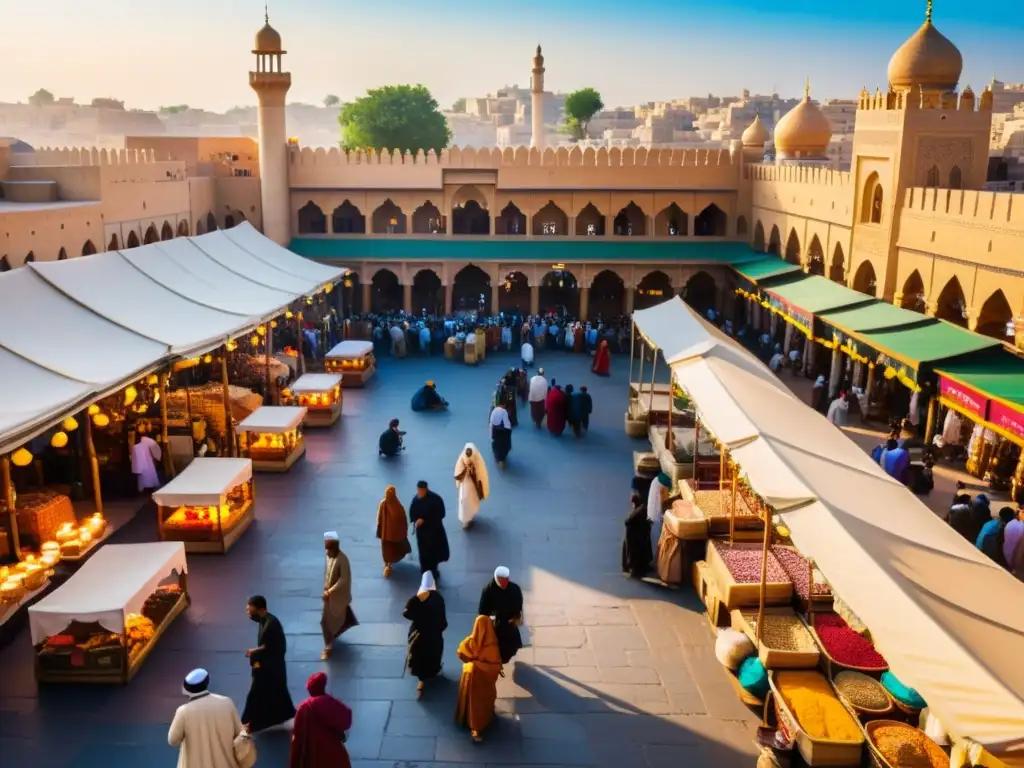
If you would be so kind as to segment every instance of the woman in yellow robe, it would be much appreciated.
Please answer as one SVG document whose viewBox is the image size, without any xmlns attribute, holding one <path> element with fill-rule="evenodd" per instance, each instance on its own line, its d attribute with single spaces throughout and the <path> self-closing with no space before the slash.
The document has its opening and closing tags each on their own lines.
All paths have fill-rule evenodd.
<svg viewBox="0 0 1024 768">
<path fill-rule="evenodd" d="M 392 566 L 411 552 L 411 547 L 408 537 L 409 524 L 405 508 L 399 500 L 394 486 L 388 486 L 385 491 L 384 499 L 379 503 L 376 524 L 376 536 L 381 542 L 381 552 L 385 565 L 383 574 L 385 578 L 389 578 L 392 572 Z"/>
<path fill-rule="evenodd" d="M 481 733 L 488 727 L 494 718 L 497 693 L 497 682 L 502 666 L 497 637 L 490 616 L 477 616 L 471 634 L 460 643 L 457 654 L 463 663 L 455 719 L 457 724 L 466 726 L 470 729 L 471 737 L 476 743 L 482 741 Z"/>
</svg>

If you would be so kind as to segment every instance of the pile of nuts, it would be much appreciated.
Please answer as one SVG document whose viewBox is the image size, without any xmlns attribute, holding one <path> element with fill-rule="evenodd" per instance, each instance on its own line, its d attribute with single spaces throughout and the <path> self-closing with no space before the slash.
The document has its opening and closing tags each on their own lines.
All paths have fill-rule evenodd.
<svg viewBox="0 0 1024 768">
<path fill-rule="evenodd" d="M 906 724 L 890 721 L 881 721 L 867 730 L 871 741 L 885 760 L 892 766 L 899 768 L 946 768 L 949 764 L 949 758 L 939 746 L 923 732 Z"/>
<path fill-rule="evenodd" d="M 807 629 L 797 616 L 792 614 L 766 614 L 764 618 L 764 623 L 761 635 L 761 641 L 767 648 L 778 651 L 799 652 L 817 652 L 817 647 L 812 637 Z M 756 632 L 757 624 L 757 613 L 743 615 L 751 628 Z"/>
<path fill-rule="evenodd" d="M 888 695 L 879 681 L 862 673 L 848 670 L 839 673 L 834 680 L 834 684 L 841 697 L 854 707 L 861 710 L 873 712 L 880 712 L 887 711 L 891 705 Z"/>
<path fill-rule="evenodd" d="M 790 547 L 777 546 L 772 551 L 788 575 L 800 597 L 807 600 L 809 592 L 809 563 L 798 551 Z M 817 571 L 814 578 L 814 596 L 831 596 L 831 589 Z"/>
<path fill-rule="evenodd" d="M 736 583 L 745 584 L 759 584 L 761 579 L 762 545 L 755 543 L 736 543 L 732 544 L 714 539 L 713 545 Z M 789 578 L 777 559 L 769 551 L 767 563 L 767 582 L 774 584 L 787 584 L 791 583 Z"/>
<path fill-rule="evenodd" d="M 705 514 L 707 518 L 720 517 L 729 517 L 731 513 L 731 493 L 715 490 L 694 491 L 694 502 Z M 737 495 L 736 516 L 749 516 L 754 514 L 749 508 L 741 496 Z"/>
</svg>

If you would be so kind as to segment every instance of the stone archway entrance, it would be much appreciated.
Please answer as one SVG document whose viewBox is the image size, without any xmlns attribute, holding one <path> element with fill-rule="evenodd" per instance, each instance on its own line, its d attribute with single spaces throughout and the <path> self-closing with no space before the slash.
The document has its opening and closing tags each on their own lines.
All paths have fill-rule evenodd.
<svg viewBox="0 0 1024 768">
<path fill-rule="evenodd" d="M 513 313 L 523 316 L 529 314 L 531 302 L 531 293 L 528 278 L 522 271 L 511 271 L 505 275 L 498 291 L 498 305 L 497 310 L 506 314 Z"/>
<path fill-rule="evenodd" d="M 455 207 L 452 212 L 452 235 L 472 235 L 481 236 L 490 235 L 490 213 L 475 200 L 468 200 L 464 205 Z"/>
<path fill-rule="evenodd" d="M 372 278 L 371 299 L 371 305 L 370 312 L 378 314 L 388 314 L 401 311 L 403 302 L 403 290 L 398 275 L 387 269 L 382 269 L 377 271 Z"/>
<path fill-rule="evenodd" d="M 686 303 L 703 317 L 707 316 L 708 310 L 717 308 L 718 300 L 718 291 L 716 282 L 713 277 L 704 271 L 700 271 L 691 277 L 687 282 L 682 292 L 682 297 Z"/>
<path fill-rule="evenodd" d="M 643 277 L 634 290 L 634 309 L 639 310 L 648 308 L 664 302 L 674 294 L 670 277 L 660 270 L 654 270 Z"/>
<path fill-rule="evenodd" d="M 469 264 L 457 273 L 452 284 L 452 310 L 456 313 L 478 312 L 484 315 L 491 314 L 491 279 L 487 272 L 474 264 Z"/>
<path fill-rule="evenodd" d="M 618 274 L 611 270 L 602 270 L 593 278 L 589 294 L 588 318 L 583 319 L 599 319 L 606 320 L 619 317 L 625 313 L 625 305 L 626 291 L 624 282 Z"/>
<path fill-rule="evenodd" d="M 411 310 L 414 314 L 418 315 L 425 311 L 429 315 L 441 315 L 444 311 L 444 290 L 440 277 L 431 269 L 422 269 L 415 274 L 411 290 Z"/>
<path fill-rule="evenodd" d="M 579 312 L 580 296 L 578 280 L 572 272 L 564 269 L 550 271 L 542 278 L 539 290 L 539 308 L 542 313 L 551 311 L 567 314 L 572 317 L 577 317 Z"/>
</svg>

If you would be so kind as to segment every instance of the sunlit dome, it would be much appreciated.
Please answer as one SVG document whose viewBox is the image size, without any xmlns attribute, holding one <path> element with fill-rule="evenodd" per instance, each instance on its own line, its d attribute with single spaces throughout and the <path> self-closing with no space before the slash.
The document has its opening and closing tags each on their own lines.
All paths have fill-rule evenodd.
<svg viewBox="0 0 1024 768">
<path fill-rule="evenodd" d="M 888 78 L 893 87 L 903 89 L 916 89 L 920 87 L 929 90 L 951 91 L 956 89 L 963 67 L 962 55 L 957 47 L 935 28 L 931 20 L 931 3 L 929 2 L 925 22 L 893 55 L 888 66 Z"/>
<path fill-rule="evenodd" d="M 789 156 L 810 157 L 820 157 L 824 156 L 832 135 L 831 124 L 819 107 L 810 101 L 808 83 L 803 100 L 778 121 L 774 133 L 774 142 L 776 150 Z"/>
<path fill-rule="evenodd" d="M 269 19 L 265 24 L 256 34 L 254 53 L 279 53 L 283 52 L 281 35 L 269 24 Z"/>
<path fill-rule="evenodd" d="M 762 147 L 769 140 L 769 133 L 762 122 L 758 113 L 753 121 L 744 131 L 741 137 L 742 145 L 746 147 Z"/>
</svg>

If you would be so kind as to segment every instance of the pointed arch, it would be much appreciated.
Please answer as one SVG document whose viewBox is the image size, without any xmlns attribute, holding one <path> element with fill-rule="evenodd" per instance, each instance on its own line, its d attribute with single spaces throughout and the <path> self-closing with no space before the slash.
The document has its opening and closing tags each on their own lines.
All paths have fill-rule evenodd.
<svg viewBox="0 0 1024 768">
<path fill-rule="evenodd" d="M 419 316 L 424 310 L 429 314 L 444 315 L 444 291 L 441 279 L 433 269 L 421 269 L 414 276 L 411 291 L 412 306 L 411 311 Z"/>
<path fill-rule="evenodd" d="M 648 308 L 664 302 L 674 295 L 674 291 L 671 280 L 667 274 L 660 270 L 652 270 L 641 279 L 634 290 L 634 309 L 638 310 Z"/>
<path fill-rule="evenodd" d="M 580 298 L 579 283 L 574 273 L 568 270 L 563 269 L 559 270 L 552 270 L 544 275 L 539 286 L 539 299 L 541 312 L 564 310 L 569 316 L 578 316 L 579 312 Z"/>
<path fill-rule="evenodd" d="M 883 195 L 878 172 L 872 172 L 865 181 L 861 202 L 861 215 L 860 219 L 862 223 L 881 223 Z"/>
<path fill-rule="evenodd" d="M 515 203 L 510 201 L 502 210 L 496 220 L 495 225 L 496 234 L 508 236 L 525 236 L 527 233 L 527 218 Z"/>
<path fill-rule="evenodd" d="M 162 226 L 160 236 L 161 241 L 165 241 L 173 239 L 174 235 L 174 231 L 170 223 L 166 219 Z"/>
<path fill-rule="evenodd" d="M 631 201 L 618 212 L 613 221 L 613 233 L 617 236 L 646 236 L 647 216 L 635 202 Z"/>
<path fill-rule="evenodd" d="M 949 176 L 949 189 L 953 189 L 957 190 L 962 189 L 962 173 L 960 168 L 958 165 L 954 165 L 950 171 Z"/>
<path fill-rule="evenodd" d="M 139 247 L 140 243 L 137 235 L 135 231 L 131 230 L 128 237 L 126 241 L 125 248 L 128 249 Z"/>
<path fill-rule="evenodd" d="M 23 264 L 29 264 L 35 262 L 36 258 L 35 257 L 34 251 L 30 251 L 25 258 Z"/>
<path fill-rule="evenodd" d="M 606 232 L 606 217 L 593 204 L 588 202 L 576 217 L 575 230 L 577 236 L 594 236 L 603 237 Z"/>
<path fill-rule="evenodd" d="M 975 329 L 977 333 L 1001 340 L 1005 340 L 1014 335 L 1013 328 L 1013 313 L 1004 293 L 1001 289 L 997 289 L 986 300 L 982 306 Z"/>
<path fill-rule="evenodd" d="M 207 233 L 215 231 L 218 229 L 217 222 L 212 212 L 209 212 L 206 217 L 206 224 L 205 228 Z"/>
<path fill-rule="evenodd" d="M 741 215 L 737 217 L 736 226 L 736 235 L 739 237 L 745 237 L 747 234 L 748 226 L 746 216 Z"/>
<path fill-rule="evenodd" d="M 820 241 L 816 233 L 812 238 L 807 255 L 807 271 L 811 274 L 819 276 L 824 276 L 825 272 L 825 261 L 824 252 Z"/>
<path fill-rule="evenodd" d="M 966 327 L 968 310 L 965 294 L 958 279 L 954 274 L 947 282 L 939 294 L 935 304 L 935 311 L 934 316 L 939 319 L 945 320 L 955 325 Z"/>
<path fill-rule="evenodd" d="M 782 256 L 781 241 L 781 236 L 777 225 L 773 225 L 770 235 L 767 248 L 767 252 L 778 256 Z"/>
<path fill-rule="evenodd" d="M 681 294 L 683 299 L 690 307 L 705 317 L 708 310 L 717 308 L 718 300 L 718 288 L 715 279 L 708 273 L 702 270 L 689 278 Z"/>
<path fill-rule="evenodd" d="M 445 234 L 445 223 L 442 215 L 439 209 L 429 200 L 428 200 L 414 210 L 412 217 L 412 229 L 414 234 Z"/>
<path fill-rule="evenodd" d="M 694 220 L 694 236 L 719 237 L 723 237 L 727 235 L 727 215 L 716 204 L 712 203 L 703 209 Z"/>
<path fill-rule="evenodd" d="M 468 264 L 459 271 L 455 276 L 452 283 L 452 311 L 480 312 L 484 316 L 491 314 L 491 279 L 489 273 L 475 264 Z"/>
<path fill-rule="evenodd" d="M 326 234 L 327 230 L 327 222 L 325 214 L 319 206 L 312 201 L 309 201 L 298 210 L 298 230 L 299 234 Z"/>
<path fill-rule="evenodd" d="M 919 271 L 915 269 L 907 278 L 903 285 L 899 304 L 901 308 L 921 313 L 924 313 L 926 308 L 926 298 L 923 279 Z"/>
<path fill-rule="evenodd" d="M 195 233 L 197 236 L 205 234 L 204 224 L 202 219 L 197 219 L 195 226 Z"/>
<path fill-rule="evenodd" d="M 189 221 L 183 219 L 178 222 L 176 233 L 176 236 L 181 237 L 187 237 L 190 235 L 189 226 Z"/>
<path fill-rule="evenodd" d="M 7 255 L 3 255 L 0 259 L 0 273 L 8 272 L 12 269 Z"/>
<path fill-rule="evenodd" d="M 801 247 L 799 239 L 794 229 L 791 229 L 787 241 L 785 252 L 785 260 L 790 263 L 799 266 L 801 265 Z"/>
<path fill-rule="evenodd" d="M 469 235 L 482 236 L 490 234 L 491 220 L 489 211 L 475 199 L 470 199 L 452 208 L 452 235 Z"/>
<path fill-rule="evenodd" d="M 927 172 L 924 187 L 937 188 L 939 185 L 939 168 L 934 164 Z"/>
<path fill-rule="evenodd" d="M 689 215 L 674 202 L 672 202 L 655 216 L 655 236 L 662 237 L 687 236 L 689 231 Z"/>
<path fill-rule="evenodd" d="M 875 270 L 871 262 L 866 260 L 859 265 L 854 278 L 853 289 L 870 296 L 877 297 L 877 283 Z"/>
<path fill-rule="evenodd" d="M 346 199 L 332 211 L 331 224 L 331 232 L 337 234 L 365 234 L 366 228 L 366 220 L 359 208 Z"/>
<path fill-rule="evenodd" d="M 568 234 L 568 216 L 554 201 L 550 201 L 534 214 L 532 228 L 534 236 L 562 236 Z"/>
<path fill-rule="evenodd" d="M 389 198 L 384 201 L 372 214 L 372 230 L 374 234 L 405 234 L 407 230 L 407 217 L 400 207 Z"/>
<path fill-rule="evenodd" d="M 528 314 L 530 308 L 531 294 L 528 276 L 522 272 L 514 270 L 504 276 L 498 295 L 498 304 L 497 311 L 523 315 Z"/>
<path fill-rule="evenodd" d="M 98 252 L 92 240 L 87 240 L 83 245 L 81 252 L 81 255 L 84 256 L 92 255 Z M 63 251 L 63 247 L 61 250 Z"/>
<path fill-rule="evenodd" d="M 606 269 L 597 273 L 592 280 L 589 293 L 588 312 L 588 317 L 582 319 L 613 318 L 622 315 L 625 311 L 626 290 L 624 281 L 618 273 L 610 269 Z"/>
<path fill-rule="evenodd" d="M 57 260 L 68 260 L 68 254 L 65 248 L 61 247 L 58 253 Z"/>
<path fill-rule="evenodd" d="M 840 243 L 836 243 L 830 265 L 829 270 L 829 280 L 842 285 L 846 285 L 846 269 L 843 250 Z"/>
<path fill-rule="evenodd" d="M 403 303 L 403 288 L 397 275 L 389 269 L 381 268 L 373 275 L 371 283 L 371 306 L 369 311 L 373 313 L 388 314 L 401 310 Z"/>
<path fill-rule="evenodd" d="M 760 252 L 766 252 L 766 246 L 764 226 L 760 220 L 758 220 L 755 225 L 752 246 L 753 250 Z"/>
<path fill-rule="evenodd" d="M 235 227 L 237 223 L 236 219 L 234 214 L 226 214 L 224 222 L 224 229 L 230 229 Z"/>
<path fill-rule="evenodd" d="M 154 224 L 150 224 L 144 234 L 143 244 L 148 245 L 160 241 L 160 236 Z"/>
<path fill-rule="evenodd" d="M 120 250 L 120 244 L 118 236 L 116 233 L 112 234 L 112 235 L 107 247 L 106 251 L 113 251 Z"/>
</svg>

